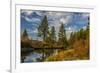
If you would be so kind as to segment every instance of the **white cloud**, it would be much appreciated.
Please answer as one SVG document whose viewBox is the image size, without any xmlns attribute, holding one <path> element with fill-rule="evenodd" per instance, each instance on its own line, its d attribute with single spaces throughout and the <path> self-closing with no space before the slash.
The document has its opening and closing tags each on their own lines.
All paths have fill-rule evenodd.
<svg viewBox="0 0 100 73">
<path fill-rule="evenodd" d="M 27 16 L 29 16 L 34 12 L 35 12 L 39 15 L 41 15 L 41 13 L 37 11 L 27 10 L 22 10 L 21 13 L 25 13 L 25 16 L 21 15 L 21 17 L 25 19 L 26 21 L 31 22 L 40 22 L 41 21 L 40 18 L 33 18 L 35 17 L 30 18 Z"/>
<path fill-rule="evenodd" d="M 87 26 L 83 26 L 83 29 L 86 30 Z"/>
<path fill-rule="evenodd" d="M 65 18 L 61 18 L 60 21 L 61 22 L 65 24 L 66 23 L 66 19 Z"/>
<path fill-rule="evenodd" d="M 27 32 L 30 34 L 34 33 L 33 32 L 33 30 L 29 29 L 27 29 Z"/>
<path fill-rule="evenodd" d="M 24 17 L 26 21 L 31 22 L 32 22 L 32 19 L 28 18 L 29 17 Z"/>
<path fill-rule="evenodd" d="M 37 29 L 33 30 L 31 29 L 27 29 L 27 30 L 29 34 L 38 33 L 38 30 Z"/>
<path fill-rule="evenodd" d="M 32 31 L 35 33 L 38 33 L 38 30 L 36 29 Z"/>
<path fill-rule="evenodd" d="M 33 11 L 27 11 L 27 15 L 31 15 Z"/>
<path fill-rule="evenodd" d="M 76 32 L 76 26 L 72 26 L 74 27 L 71 26 L 70 27 L 66 27 L 65 30 L 68 31 L 72 32 Z"/>
<path fill-rule="evenodd" d="M 85 13 L 81 14 L 82 16 L 83 17 L 89 17 L 89 13 Z"/>
<path fill-rule="evenodd" d="M 73 13 L 69 13 L 68 11 L 68 13 L 62 12 L 47 12 L 48 19 L 51 19 L 50 23 L 51 21 L 51 26 L 53 23 L 53 25 L 57 27 L 57 26 L 61 25 L 61 23 L 67 24 L 68 23 L 72 21 L 72 17 Z"/>
<path fill-rule="evenodd" d="M 21 10 L 21 13 L 26 13 L 26 15 L 31 15 L 33 11 L 31 10 Z"/>
<path fill-rule="evenodd" d="M 31 22 L 39 22 L 42 21 L 38 18 L 32 18 L 24 17 L 26 21 Z"/>
<path fill-rule="evenodd" d="M 39 11 L 35 11 L 39 16 L 43 16 L 43 13 Z"/>
</svg>

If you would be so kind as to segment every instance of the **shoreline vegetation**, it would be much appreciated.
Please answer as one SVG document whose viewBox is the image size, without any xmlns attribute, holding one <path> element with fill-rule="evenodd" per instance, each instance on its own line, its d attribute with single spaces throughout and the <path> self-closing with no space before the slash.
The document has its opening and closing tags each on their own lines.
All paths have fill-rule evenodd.
<svg viewBox="0 0 100 73">
<path fill-rule="evenodd" d="M 65 24 L 61 23 L 61 27 L 60 25 L 58 34 L 56 34 L 55 28 L 54 26 L 50 27 L 48 27 L 48 21 L 47 16 L 44 16 L 43 21 L 42 19 L 41 23 L 37 29 L 38 31 L 38 37 L 41 37 L 42 39 L 43 40 L 38 40 L 30 39 L 28 33 L 27 34 L 27 29 L 25 29 L 21 35 L 21 62 L 24 62 L 26 56 L 30 54 L 30 52 L 34 52 L 34 51 L 36 52 L 43 53 L 43 58 L 40 60 L 36 62 L 43 62 L 48 61 L 46 62 L 53 61 L 60 61 L 75 60 L 89 60 L 90 56 L 89 58 L 89 49 L 90 51 L 89 42 L 89 23 L 88 25 L 85 30 L 84 28 L 83 30 L 83 28 L 76 32 L 72 32 L 70 35 L 70 37 L 71 38 L 67 39 L 66 34 L 67 31 L 65 31 L 64 25 Z M 59 52 L 55 53 L 51 50 L 56 50 L 54 49 L 58 49 L 58 51 Z"/>
</svg>

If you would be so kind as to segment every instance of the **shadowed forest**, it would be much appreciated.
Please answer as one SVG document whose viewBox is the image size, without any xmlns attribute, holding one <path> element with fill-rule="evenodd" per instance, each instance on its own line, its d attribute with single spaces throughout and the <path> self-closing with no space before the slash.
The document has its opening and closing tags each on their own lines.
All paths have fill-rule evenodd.
<svg viewBox="0 0 100 73">
<path fill-rule="evenodd" d="M 89 23 L 88 24 L 85 29 L 81 28 L 79 31 L 71 32 L 70 36 L 68 37 L 70 38 L 67 38 L 66 33 L 68 31 L 65 31 L 64 23 L 62 21 L 61 24 L 58 28 L 59 28 L 59 31 L 56 35 L 56 31 L 54 26 L 50 27 L 49 26 L 48 21 L 48 17 L 45 15 L 41 21 L 40 25 L 37 28 L 38 33 L 37 37 L 41 37 L 41 40 L 37 38 L 37 39 L 30 38 L 29 33 L 28 35 L 27 29 L 23 29 L 25 30 L 21 33 L 21 61 L 22 63 L 29 62 L 27 63 L 32 62 L 41 62 L 58 61 L 66 61 L 71 60 L 69 61 L 74 60 L 89 60 L 89 49 L 90 51 L 89 42 Z M 31 58 L 30 61 L 28 56 L 32 57 Z M 88 16 L 88 21 L 89 21 L 89 17 Z"/>
</svg>

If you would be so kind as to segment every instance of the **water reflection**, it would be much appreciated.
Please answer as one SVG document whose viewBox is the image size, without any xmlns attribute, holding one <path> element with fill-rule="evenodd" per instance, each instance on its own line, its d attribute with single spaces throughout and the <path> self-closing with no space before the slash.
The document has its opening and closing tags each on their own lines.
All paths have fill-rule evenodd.
<svg viewBox="0 0 100 73">
<path fill-rule="evenodd" d="M 38 50 L 34 50 L 30 52 L 24 53 L 26 52 L 21 52 L 21 62 L 27 63 L 36 62 L 43 62 L 48 56 L 52 55 L 56 55 L 57 54 L 59 50 L 57 49 L 41 49 L 43 50 L 39 49 Z"/>
<path fill-rule="evenodd" d="M 34 52 L 33 51 L 30 55 L 26 56 L 26 57 L 24 61 L 25 62 L 37 62 L 39 60 L 37 59 L 42 59 L 42 54 Z"/>
</svg>

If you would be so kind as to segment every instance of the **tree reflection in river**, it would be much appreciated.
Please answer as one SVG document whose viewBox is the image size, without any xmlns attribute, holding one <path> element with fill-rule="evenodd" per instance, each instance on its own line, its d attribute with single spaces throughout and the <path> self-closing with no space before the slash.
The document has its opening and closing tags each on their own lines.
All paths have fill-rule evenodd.
<svg viewBox="0 0 100 73">
<path fill-rule="evenodd" d="M 21 53 L 21 61 L 22 63 L 25 62 L 23 63 L 36 62 L 43 62 L 48 56 L 57 54 L 59 50 L 57 49 L 53 50 L 55 49 L 41 49 L 43 50 L 39 49 L 38 50 L 34 50 L 26 53 L 24 51 L 24 55 L 22 51 Z M 29 49 L 29 48 L 28 47 L 28 49 Z"/>
</svg>

